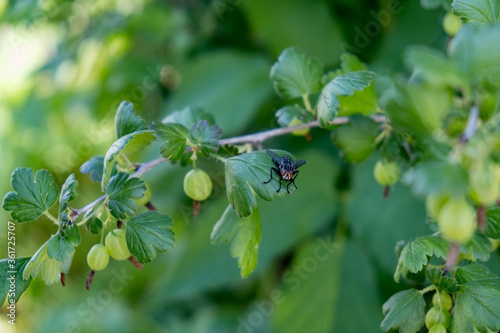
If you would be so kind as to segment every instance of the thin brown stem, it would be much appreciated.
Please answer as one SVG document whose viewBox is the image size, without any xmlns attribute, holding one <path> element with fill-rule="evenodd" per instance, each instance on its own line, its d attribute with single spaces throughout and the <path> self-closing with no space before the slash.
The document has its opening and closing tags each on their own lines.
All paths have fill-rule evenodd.
<svg viewBox="0 0 500 333">
<path fill-rule="evenodd" d="M 130 256 L 128 259 L 134 266 L 140 270 L 143 270 L 143 266 L 142 265 L 134 256 Z"/>
<path fill-rule="evenodd" d="M 93 270 L 91 270 L 91 272 L 88 277 L 85 285 L 85 289 L 90 290 L 91 285 L 95 274 L 95 271 Z"/>
<path fill-rule="evenodd" d="M 454 243 L 452 243 L 449 250 L 448 255 L 447 262 L 446 260 L 445 268 L 442 275 L 444 276 L 447 273 L 445 272 L 454 271 L 458 263 L 460 251 L 458 244 Z"/>
</svg>

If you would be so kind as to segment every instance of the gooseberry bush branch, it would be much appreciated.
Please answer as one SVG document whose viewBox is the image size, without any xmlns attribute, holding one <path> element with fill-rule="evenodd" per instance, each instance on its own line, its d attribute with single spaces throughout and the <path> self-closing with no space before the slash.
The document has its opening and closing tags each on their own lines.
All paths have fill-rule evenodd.
<svg viewBox="0 0 500 333">
<path fill-rule="evenodd" d="M 139 268 L 155 259 L 157 255 L 173 248 L 175 244 L 172 218 L 155 210 L 150 203 L 151 192 L 140 176 L 163 162 L 192 167 L 184 179 L 184 191 L 193 202 L 195 216 L 202 200 L 208 200 L 212 190 L 211 177 L 198 167 L 197 159 L 215 159 L 223 164 L 225 179 L 225 188 L 229 204 L 215 224 L 210 237 L 213 244 L 230 243 L 230 255 L 238 260 L 241 276 L 246 277 L 256 269 L 263 222 L 259 212 L 259 201 L 285 200 L 297 190 L 293 182 L 304 162 L 285 150 L 260 149 L 269 138 L 290 134 L 311 140 L 310 128 L 319 128 L 330 133 L 332 141 L 347 163 L 361 163 L 375 153 L 378 159 L 373 170 L 374 179 L 385 189 L 380 193 L 391 199 L 391 186 L 401 181 L 411 188 L 416 196 L 425 200 L 429 234 L 395 243 L 398 262 L 394 275 L 394 281 L 412 287 L 395 294 L 384 303 L 381 329 L 385 331 L 416 332 L 425 328 L 435 332 L 497 332 L 500 328 L 500 278 L 479 262 L 487 262 L 500 243 L 500 80 L 500 44 L 491 42 L 500 40 L 499 15 L 482 2 L 462 0 L 453 2 L 453 11 L 465 23 L 457 35 L 452 37 L 446 53 L 425 47 L 410 47 L 403 56 L 412 75 L 410 80 L 374 73 L 353 54 L 341 54 L 339 69 L 327 71 L 316 58 L 295 47 L 285 49 L 269 71 L 276 93 L 287 103 L 274 113 L 279 128 L 242 136 L 222 139 L 222 132 L 212 115 L 200 108 L 190 107 L 172 112 L 162 120 L 148 124 L 136 114 L 132 104 L 126 101 L 120 104 L 115 117 L 116 140 L 103 156 L 95 156 L 81 166 L 80 171 L 99 184 L 103 195 L 78 210 L 68 206 L 76 197 L 78 183 L 72 174 L 59 189 L 48 170 L 15 169 L 11 181 L 13 191 L 4 196 L 3 207 L 18 224 L 33 221 L 45 214 L 58 229 L 31 257 L 0 259 L 0 301 L 16 302 L 35 277 L 40 276 L 47 285 L 60 280 L 69 272 L 74 254 L 81 241 L 81 227 L 101 238 L 88 252 L 87 261 L 91 270 L 86 285 L 88 289 L 97 272 L 107 267 L 110 255 L 114 260 L 130 260 Z M 134 163 L 130 156 L 157 141 L 161 157 L 145 163 Z M 8 271 L 14 271 L 18 291 L 14 297 L 7 296 L 6 276 Z M 432 292 L 432 303 L 423 297 Z"/>
<path fill-rule="evenodd" d="M 319 127 L 318 121 L 311 121 L 311 122 L 293 126 L 274 129 L 237 137 L 223 139 L 219 140 L 219 145 L 247 144 L 257 145 L 275 137 L 292 133 L 295 131 Z M 139 177 L 146 172 L 158 165 L 169 160 L 168 158 L 159 157 L 151 161 L 137 164 L 137 169 L 130 177 Z M 97 205 L 106 200 L 107 195 L 105 194 L 82 208 L 75 210 L 72 215 L 73 221 L 86 212 L 93 209 Z M 336 119 L 330 122 L 330 125 L 334 125 L 345 124 L 349 122 L 349 117 L 337 117 Z M 375 115 L 370 118 L 379 123 L 386 121 L 385 115 Z M 191 151 L 191 149 L 186 149 L 186 152 Z"/>
</svg>

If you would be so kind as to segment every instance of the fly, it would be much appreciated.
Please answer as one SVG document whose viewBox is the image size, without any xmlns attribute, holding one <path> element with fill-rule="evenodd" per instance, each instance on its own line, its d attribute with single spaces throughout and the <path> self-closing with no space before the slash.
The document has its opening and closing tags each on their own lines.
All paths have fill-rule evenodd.
<svg viewBox="0 0 500 333">
<path fill-rule="evenodd" d="M 287 192 L 289 195 L 289 188 L 290 184 L 294 185 L 296 189 L 298 189 L 295 183 L 295 179 L 296 179 L 299 173 L 298 168 L 304 165 L 307 162 L 303 160 L 298 160 L 292 161 L 289 157 L 285 156 L 281 157 L 275 153 L 271 151 L 266 149 L 267 154 L 271 157 L 272 161 L 277 168 L 271 167 L 270 174 L 270 179 L 262 183 L 266 184 L 270 182 L 273 178 L 273 171 L 280 176 L 279 183 L 279 189 L 275 192 L 279 193 L 282 185 L 281 181 L 283 180 L 288 181 L 287 188 Z"/>
</svg>

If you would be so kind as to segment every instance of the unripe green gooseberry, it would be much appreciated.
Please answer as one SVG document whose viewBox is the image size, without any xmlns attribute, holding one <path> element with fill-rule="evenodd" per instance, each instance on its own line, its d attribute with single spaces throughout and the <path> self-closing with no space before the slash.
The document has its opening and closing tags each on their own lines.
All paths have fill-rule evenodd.
<svg viewBox="0 0 500 333">
<path fill-rule="evenodd" d="M 434 325 L 429 331 L 429 333 L 447 333 L 447 331 L 446 327 L 441 324 L 436 324 L 438 325 Z"/>
<path fill-rule="evenodd" d="M 476 203 L 480 205 L 488 205 L 493 203 L 497 200 L 500 195 L 500 185 L 495 174 L 494 166 L 490 165 L 483 168 L 478 169 L 480 170 L 473 170 L 470 174 L 470 195 L 472 200 Z"/>
<path fill-rule="evenodd" d="M 449 311 L 452 307 L 453 302 L 451 297 L 447 292 L 441 291 L 442 292 L 437 292 L 433 295 L 432 302 L 433 306 L 439 308 L 441 307 L 444 311 Z"/>
<path fill-rule="evenodd" d="M 90 268 L 94 271 L 99 271 L 104 269 L 107 267 L 109 260 L 109 254 L 106 248 L 103 244 L 95 244 L 90 250 L 88 253 L 87 258 L 87 262 Z"/>
<path fill-rule="evenodd" d="M 187 196 L 194 200 L 199 201 L 204 200 L 208 198 L 212 190 L 212 181 L 207 173 L 200 169 L 194 169 L 187 173 L 184 179 L 184 190 Z"/>
<path fill-rule="evenodd" d="M 445 321 L 446 321 L 446 317 L 442 310 L 438 307 L 433 307 L 426 313 L 425 320 L 425 324 L 428 329 L 431 329 L 433 326 L 441 324 L 442 326 Z"/>
<path fill-rule="evenodd" d="M 435 220 L 437 220 L 440 211 L 443 206 L 448 200 L 449 199 L 449 195 L 444 193 L 434 193 L 429 195 L 428 195 L 425 201 L 426 210 L 429 216 Z"/>
<path fill-rule="evenodd" d="M 306 129 L 297 130 L 292 132 L 293 135 L 300 136 L 305 136 L 311 130 L 308 128 L 304 128 Z M 303 121 L 296 117 L 294 117 L 288 126 L 290 127 L 298 125 L 303 124 Z"/>
<path fill-rule="evenodd" d="M 438 226 L 444 237 L 450 241 L 457 242 L 462 244 L 467 242 L 472 236 L 476 228 L 476 216 L 473 207 L 463 198 L 450 198 L 443 206 L 438 216 Z"/>
<path fill-rule="evenodd" d="M 398 181 L 399 177 L 399 170 L 397 164 L 394 162 L 384 162 L 380 160 L 376 164 L 374 170 L 374 177 L 378 183 L 384 186 L 389 186 L 394 184 Z"/>
<path fill-rule="evenodd" d="M 449 12 L 444 16 L 443 21 L 443 28 L 446 33 L 450 36 L 455 36 L 461 28 L 462 27 L 462 23 L 460 18 L 452 13 L 453 12 Z"/>
<path fill-rule="evenodd" d="M 147 204 L 150 200 L 152 195 L 151 189 L 147 183 L 144 183 L 146 187 L 143 197 L 140 198 L 135 200 L 138 206 L 143 206 Z"/>
<path fill-rule="evenodd" d="M 121 229 L 115 229 L 106 235 L 105 244 L 109 254 L 113 259 L 118 260 L 124 260 L 130 258 L 131 254 L 127 246 L 126 240 L 125 236 L 126 234 L 125 230 Z"/>
</svg>

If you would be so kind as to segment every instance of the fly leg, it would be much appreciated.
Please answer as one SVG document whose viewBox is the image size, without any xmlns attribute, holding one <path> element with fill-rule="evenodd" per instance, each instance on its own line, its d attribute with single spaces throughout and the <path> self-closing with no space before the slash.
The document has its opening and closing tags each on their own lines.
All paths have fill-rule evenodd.
<svg viewBox="0 0 500 333">
<path fill-rule="evenodd" d="M 263 183 L 263 184 L 267 184 L 268 183 L 273 179 L 272 173 L 273 169 L 281 178 L 281 174 L 280 173 L 276 168 L 272 167 L 270 171 L 270 179 L 268 181 L 264 182 Z"/>
<path fill-rule="evenodd" d="M 283 178 L 281 174 L 280 173 L 279 186 L 279 187 L 277 191 L 275 192 L 278 193 L 279 193 L 282 185 L 282 182 L 281 182 Z"/>
<path fill-rule="evenodd" d="M 287 190 L 288 194 L 289 192 L 288 188 L 290 184 L 293 184 L 294 185 L 296 189 L 298 189 L 295 183 L 295 178 L 296 180 L 298 173 L 299 175 L 299 171 L 296 171 L 294 174 L 294 176 L 289 182 L 287 186 Z"/>
</svg>

